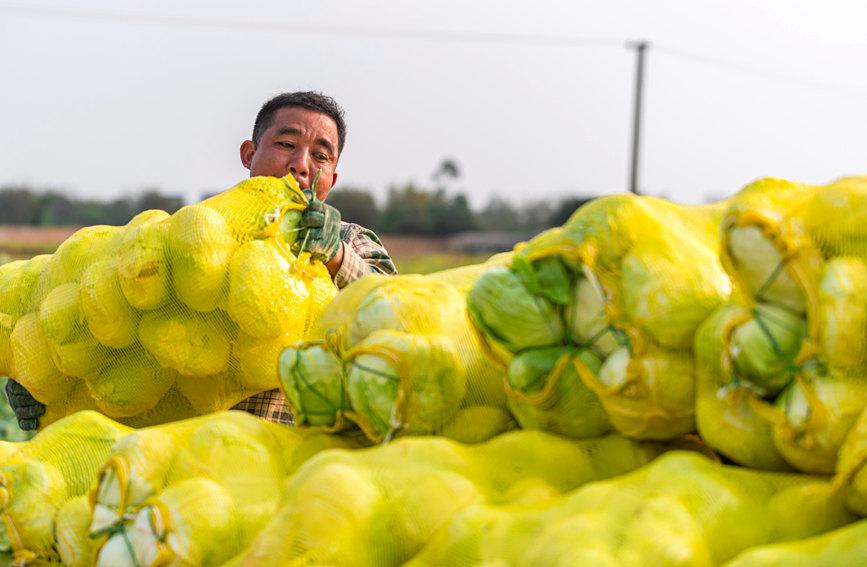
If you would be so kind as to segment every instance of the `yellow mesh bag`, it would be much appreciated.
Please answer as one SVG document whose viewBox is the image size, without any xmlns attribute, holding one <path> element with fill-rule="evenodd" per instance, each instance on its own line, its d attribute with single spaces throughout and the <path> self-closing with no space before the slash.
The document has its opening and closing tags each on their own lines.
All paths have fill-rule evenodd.
<svg viewBox="0 0 867 567">
<path fill-rule="evenodd" d="M 502 369 L 484 352 L 467 314 L 465 294 L 476 279 L 490 264 L 455 269 L 424 276 L 367 276 L 344 289 L 325 311 L 302 342 L 282 352 L 280 359 L 281 384 L 298 423 L 337 431 L 350 423 L 357 424 L 368 438 L 379 443 L 399 433 L 410 435 L 440 434 L 466 441 L 486 439 L 513 426 L 505 402 Z"/>
<path fill-rule="evenodd" d="M 79 409 L 93 409 L 133 426 L 151 425 L 228 408 L 251 395 L 279 386 L 277 362 L 281 348 L 300 340 L 336 292 L 326 268 L 303 251 L 296 257 L 289 248 L 297 239 L 299 218 L 308 201 L 293 178 L 253 177 L 207 200 L 184 207 L 172 215 L 156 210 L 142 212 L 123 227 L 99 226 L 83 228 L 64 241 L 54 254 L 0 266 L 0 371 L 18 381 L 48 408 L 42 426 Z"/>
<path fill-rule="evenodd" d="M 63 565 L 67 567 L 90 567 L 95 564 L 97 551 L 103 544 L 106 538 L 105 534 L 92 538 L 89 534 L 89 529 L 92 516 L 89 498 L 86 494 L 68 500 L 58 512 L 55 519 L 55 531 L 57 552 Z"/>
<path fill-rule="evenodd" d="M 620 195 L 597 199 L 577 210 L 563 226 L 545 232 L 516 249 L 511 265 L 492 268 L 482 275 L 468 295 L 469 310 L 487 345 L 508 367 L 507 391 L 510 407 L 522 427 L 543 429 L 580 438 L 596 436 L 612 428 L 627 436 L 642 439 L 672 439 L 694 430 L 694 374 L 691 348 L 695 330 L 710 313 L 727 299 L 731 286 L 719 262 L 717 231 L 724 205 L 682 206 L 655 198 Z"/>
<path fill-rule="evenodd" d="M 78 531 L 69 546 L 77 556 L 96 554 L 96 564 L 115 567 L 126 565 L 142 567 L 162 565 L 208 566 L 221 564 L 244 549 L 279 508 L 283 498 L 286 479 L 305 459 L 324 449 L 351 446 L 349 441 L 321 434 L 300 433 L 294 429 L 262 420 L 244 412 L 229 411 L 136 430 L 120 440 L 94 477 L 98 479 L 89 494 L 90 509 L 85 536 L 99 541 L 90 548 L 79 542 L 83 536 Z"/>
<path fill-rule="evenodd" d="M 745 549 L 762 544 L 806 538 L 849 523 L 854 518 L 845 510 L 840 496 L 824 479 L 802 475 L 762 472 L 721 465 L 694 453 L 672 452 L 633 472 L 610 480 L 595 481 L 563 497 L 541 504 L 498 506 L 474 506 L 465 509 L 434 536 L 426 547 L 408 565 L 590 565 L 619 566 L 672 565 L 717 566 Z"/>
<path fill-rule="evenodd" d="M 131 430 L 95 412 L 84 411 L 71 415 L 47 427 L 29 441 L 6 445 L 0 457 L 0 508 L 5 536 L 17 562 L 22 564 L 37 560 L 58 560 L 55 535 L 59 512 L 71 499 L 84 495 L 94 480 L 97 471 L 110 452 L 113 444 Z"/>
<path fill-rule="evenodd" d="M 725 564 L 725 567 L 836 567 L 844 565 L 867 565 L 867 520 L 863 520 L 814 537 L 796 541 L 756 547 L 746 551 Z"/>
<path fill-rule="evenodd" d="M 585 483 L 631 471 L 645 463 L 656 454 L 656 448 L 613 436 L 593 440 L 573 441 L 536 431 L 515 431 L 480 444 L 464 445 L 441 437 L 401 438 L 389 444 L 356 451 L 328 451 L 310 460 L 290 479 L 285 505 L 242 556 L 236 558 L 231 565 L 328 565 L 377 566 L 400 565 L 411 558 L 462 510 L 484 504 L 546 502 Z"/>
<path fill-rule="evenodd" d="M 706 321 L 696 336 L 698 390 L 697 409 L 698 431 L 711 445 L 737 463 L 776 471 L 792 467 L 808 472 L 833 473 L 839 447 L 867 400 L 867 246 L 855 223 L 867 205 L 867 178 L 848 178 L 823 186 L 810 186 L 777 179 L 761 179 L 747 186 L 731 200 L 721 226 L 721 259 L 738 292 Z"/>
</svg>

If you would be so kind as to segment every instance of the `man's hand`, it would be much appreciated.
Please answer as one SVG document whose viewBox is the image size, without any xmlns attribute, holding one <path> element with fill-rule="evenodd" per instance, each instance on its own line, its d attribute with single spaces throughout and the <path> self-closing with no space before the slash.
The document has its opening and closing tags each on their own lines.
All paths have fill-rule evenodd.
<svg viewBox="0 0 867 567">
<path fill-rule="evenodd" d="M 16 416 L 20 429 L 28 431 L 38 429 L 38 419 L 46 412 L 46 406 L 39 402 L 21 385 L 12 379 L 8 379 L 5 390 L 8 401 Z"/>
<path fill-rule="evenodd" d="M 303 229 L 296 243 L 304 243 L 304 250 L 310 252 L 312 258 L 327 264 L 337 255 L 340 248 L 340 235 L 341 215 L 337 209 L 313 197 L 301 217 L 300 226 Z"/>
</svg>

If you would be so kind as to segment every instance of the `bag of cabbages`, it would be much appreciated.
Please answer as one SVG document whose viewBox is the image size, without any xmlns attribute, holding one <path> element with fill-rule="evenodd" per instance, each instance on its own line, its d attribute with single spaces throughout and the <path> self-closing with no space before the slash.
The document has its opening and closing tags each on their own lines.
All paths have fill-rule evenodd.
<svg viewBox="0 0 867 567">
<path fill-rule="evenodd" d="M 466 294 L 482 272 L 506 259 L 496 256 L 484 264 L 465 266 L 427 275 L 367 276 L 345 288 L 323 313 L 303 341 L 285 350 L 280 357 L 280 374 L 284 391 L 298 424 L 334 431 L 356 424 L 370 441 L 380 442 L 398 435 L 441 435 L 464 442 L 480 442 L 515 426 L 508 411 L 503 383 L 504 371 L 484 351 L 467 313 Z"/>
<path fill-rule="evenodd" d="M 738 293 L 713 313 L 697 331 L 695 341 L 697 387 L 696 416 L 698 430 L 704 440 L 716 450 L 741 465 L 772 470 L 792 469 L 825 475 L 834 472 L 842 443 L 867 402 L 867 233 L 864 216 L 867 209 L 867 178 L 849 177 L 820 187 L 773 178 L 760 179 L 744 187 L 731 201 L 721 225 L 721 260 Z"/>
<path fill-rule="evenodd" d="M 0 266 L 0 373 L 10 375 L 47 407 L 41 426 L 80 409 L 93 409 L 131 426 L 145 426 L 228 408 L 249 395 L 278 387 L 277 358 L 284 347 L 300 339 L 337 291 L 325 267 L 303 251 L 295 255 L 290 249 L 299 235 L 299 220 L 308 200 L 293 178 L 252 177 L 221 193 L 171 214 L 158 210 L 143 211 L 124 226 L 92 226 L 81 229 L 62 243 L 55 253 Z"/>
<path fill-rule="evenodd" d="M 486 269 L 467 294 L 468 310 L 487 347 L 506 368 L 506 389 L 509 407 L 521 427 L 539 429 L 576 438 L 590 438 L 615 430 L 631 439 L 672 440 L 694 430 L 695 379 L 692 347 L 694 332 L 706 317 L 727 300 L 731 285 L 719 261 L 717 234 L 725 203 L 697 206 L 680 205 L 660 199 L 626 194 L 598 198 L 577 210 L 563 226 L 547 230 L 516 249 L 510 264 Z"/>
</svg>

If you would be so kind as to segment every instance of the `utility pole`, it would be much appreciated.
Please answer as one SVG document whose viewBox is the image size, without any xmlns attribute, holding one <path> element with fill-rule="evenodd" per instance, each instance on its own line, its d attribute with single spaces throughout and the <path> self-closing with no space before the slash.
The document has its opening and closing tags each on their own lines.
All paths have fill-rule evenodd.
<svg viewBox="0 0 867 567">
<path fill-rule="evenodd" d="M 627 43 L 627 48 L 636 50 L 636 67 L 633 121 L 632 142 L 631 165 L 629 191 L 638 195 L 638 172 L 640 140 L 641 115 L 643 95 L 644 58 L 645 52 L 650 45 L 650 42 L 646 40 L 641 40 Z"/>
</svg>

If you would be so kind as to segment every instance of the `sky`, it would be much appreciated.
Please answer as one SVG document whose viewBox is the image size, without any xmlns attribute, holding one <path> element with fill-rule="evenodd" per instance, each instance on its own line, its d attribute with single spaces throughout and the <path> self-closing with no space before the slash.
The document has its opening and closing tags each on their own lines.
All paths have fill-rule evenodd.
<svg viewBox="0 0 867 567">
<path fill-rule="evenodd" d="M 444 157 L 456 160 L 462 174 L 451 190 L 466 193 L 477 208 L 496 195 L 511 202 L 608 194 L 628 190 L 636 54 L 628 42 L 647 40 L 639 181 L 640 192 L 692 204 L 730 195 L 756 177 L 774 176 L 818 184 L 848 174 L 867 174 L 867 33 L 867 2 L 665 0 L 661 1 L 446 0 L 268 1 L 184 0 L 140 2 L 99 0 L 0 2 L 0 186 L 15 184 L 63 190 L 79 197 L 114 198 L 154 187 L 192 199 L 234 184 L 248 175 L 237 156 L 240 142 L 250 137 L 254 116 L 264 101 L 283 91 L 318 90 L 334 96 L 347 111 L 348 134 L 337 187 L 364 187 L 383 200 L 389 187 L 411 182 L 426 185 Z"/>
</svg>

